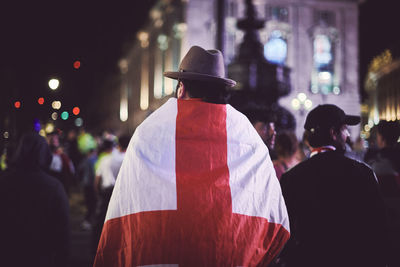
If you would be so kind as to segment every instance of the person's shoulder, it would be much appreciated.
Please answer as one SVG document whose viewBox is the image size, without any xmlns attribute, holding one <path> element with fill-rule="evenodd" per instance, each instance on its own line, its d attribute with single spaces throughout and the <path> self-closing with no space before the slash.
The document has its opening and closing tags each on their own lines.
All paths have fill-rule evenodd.
<svg viewBox="0 0 400 267">
<path fill-rule="evenodd" d="M 228 139 L 231 140 L 240 141 L 241 144 L 245 144 L 250 145 L 254 147 L 264 147 L 264 144 L 261 138 L 258 134 L 249 120 L 244 114 L 237 110 L 233 107 L 227 103 L 226 107 L 227 113 L 227 125 Z"/>
<path fill-rule="evenodd" d="M 177 98 L 171 98 L 157 109 L 146 117 L 140 125 L 136 129 L 133 136 L 134 139 L 140 137 L 140 138 L 151 139 L 157 136 L 153 135 L 159 135 L 160 131 L 164 131 L 167 129 L 174 129 L 174 127 L 178 110 L 177 103 Z"/>
<path fill-rule="evenodd" d="M 310 171 L 313 167 L 311 158 L 308 158 L 294 166 L 288 170 L 284 173 L 283 174 L 280 181 L 283 182 L 288 182 L 301 176 Z"/>
</svg>

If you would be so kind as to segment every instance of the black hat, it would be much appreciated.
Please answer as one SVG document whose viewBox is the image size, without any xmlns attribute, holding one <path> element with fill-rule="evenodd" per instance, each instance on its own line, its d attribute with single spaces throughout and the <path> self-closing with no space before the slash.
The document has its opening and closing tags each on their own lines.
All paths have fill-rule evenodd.
<svg viewBox="0 0 400 267">
<path fill-rule="evenodd" d="M 329 104 L 325 104 L 323 105 L 319 105 L 308 113 L 304 127 L 306 130 L 313 131 L 313 129 L 322 128 L 327 128 L 335 126 L 345 125 L 356 125 L 361 122 L 360 116 L 346 115 L 344 111 L 335 105 Z"/>
</svg>

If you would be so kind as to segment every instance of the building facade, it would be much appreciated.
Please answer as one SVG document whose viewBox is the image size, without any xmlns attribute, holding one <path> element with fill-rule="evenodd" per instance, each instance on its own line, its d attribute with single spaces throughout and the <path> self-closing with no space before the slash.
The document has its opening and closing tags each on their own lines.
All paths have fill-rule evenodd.
<svg viewBox="0 0 400 267">
<path fill-rule="evenodd" d="M 378 124 L 380 120 L 393 121 L 400 121 L 400 59 L 392 59 L 390 51 L 387 50 L 372 61 L 365 83 L 365 89 L 368 94 L 368 98 L 362 109 L 362 126 L 361 133 L 365 138 L 369 138 L 371 129 Z"/>
<path fill-rule="evenodd" d="M 361 0 L 253 0 L 258 18 L 265 21 L 265 27 L 259 31 L 260 40 L 264 46 L 264 56 L 270 62 L 291 68 L 290 80 L 292 89 L 290 94 L 280 99 L 279 104 L 292 112 L 297 121 L 296 134 L 300 138 L 303 132 L 304 121 L 308 111 L 319 104 L 334 103 L 350 114 L 360 114 L 360 105 L 358 63 L 358 6 Z M 236 22 L 245 16 L 245 0 L 223 0 L 224 32 L 218 32 L 217 15 L 222 13 L 217 10 L 217 1 L 209 0 L 159 0 L 150 11 L 148 22 L 137 35 L 137 39 L 126 56 L 120 60 L 119 64 L 121 72 L 119 113 L 121 127 L 131 131 L 148 115 L 173 95 L 176 85 L 175 81 L 163 77 L 162 72 L 170 70 L 177 70 L 180 60 L 192 45 L 198 45 L 208 49 L 215 48 L 218 37 L 222 36 L 224 41 L 221 49 L 224 54 L 227 66 L 234 59 L 239 45 L 243 38 L 243 32 L 237 29 Z M 356 126 L 350 129 L 353 140 L 360 134 L 360 128 Z"/>
</svg>

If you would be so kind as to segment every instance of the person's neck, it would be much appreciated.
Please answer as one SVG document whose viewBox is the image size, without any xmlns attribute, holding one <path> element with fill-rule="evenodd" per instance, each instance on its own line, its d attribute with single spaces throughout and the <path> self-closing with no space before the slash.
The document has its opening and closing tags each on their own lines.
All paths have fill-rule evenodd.
<svg viewBox="0 0 400 267">
<path fill-rule="evenodd" d="M 279 157 L 278 160 L 282 162 L 286 165 L 287 168 L 290 168 L 299 163 L 299 162 L 295 156 L 291 156 L 293 157 Z"/>
</svg>

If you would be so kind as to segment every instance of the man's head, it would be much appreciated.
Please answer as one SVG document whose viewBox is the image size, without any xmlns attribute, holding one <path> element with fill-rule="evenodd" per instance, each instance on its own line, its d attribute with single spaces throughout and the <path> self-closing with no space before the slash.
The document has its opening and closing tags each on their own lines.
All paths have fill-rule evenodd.
<svg viewBox="0 0 400 267">
<path fill-rule="evenodd" d="M 275 144 L 275 139 L 276 135 L 275 124 L 276 119 L 274 113 L 268 109 L 252 105 L 248 105 L 241 109 L 240 110 L 241 112 L 246 115 L 246 116 L 252 124 L 255 129 L 266 145 L 271 149 L 273 149 Z"/>
<path fill-rule="evenodd" d="M 236 84 L 236 82 L 230 79 L 225 78 L 225 67 L 222 53 L 218 50 L 206 50 L 198 46 L 192 46 L 181 62 L 178 72 L 165 72 L 164 76 L 178 80 L 178 84 L 176 92 L 176 96 L 180 99 L 199 98 L 206 102 L 217 103 L 226 103 L 228 96 L 228 89 Z"/>
<path fill-rule="evenodd" d="M 130 140 L 130 136 L 126 135 L 122 135 L 122 136 L 118 138 L 118 145 L 121 152 L 127 151 L 126 150 L 129 144 Z"/>
<path fill-rule="evenodd" d="M 104 139 L 102 145 L 100 149 L 101 152 L 111 153 L 113 149 L 114 145 L 114 142 L 113 141 L 108 139 Z"/>
<path fill-rule="evenodd" d="M 377 126 L 377 134 L 376 138 L 378 148 L 390 147 L 395 146 L 399 138 L 400 134 L 400 125 L 398 122 L 394 121 L 387 121 L 381 120 Z"/>
<path fill-rule="evenodd" d="M 360 116 L 346 115 L 344 111 L 335 105 L 329 104 L 319 105 L 308 113 L 304 127 L 309 133 L 309 142 L 312 147 L 318 147 L 328 145 L 333 145 L 339 150 L 344 151 L 347 138 L 350 136 L 347 125 L 357 125 L 360 121 Z"/>
<path fill-rule="evenodd" d="M 296 136 L 293 132 L 287 131 L 282 131 L 276 136 L 276 140 L 275 151 L 276 153 L 279 158 L 289 158 L 293 156 L 297 152 L 298 148 L 298 141 Z"/>
</svg>

